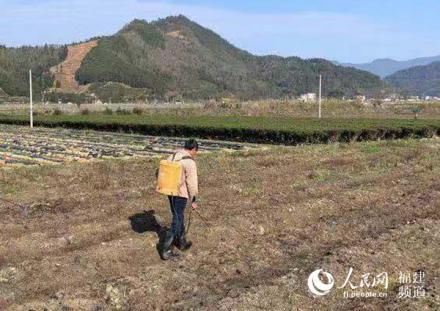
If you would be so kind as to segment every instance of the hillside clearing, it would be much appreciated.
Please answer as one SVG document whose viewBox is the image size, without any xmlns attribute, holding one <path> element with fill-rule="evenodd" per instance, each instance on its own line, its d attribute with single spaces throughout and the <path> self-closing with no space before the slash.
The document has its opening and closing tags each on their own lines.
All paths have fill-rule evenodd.
<svg viewBox="0 0 440 311">
<path fill-rule="evenodd" d="M 68 46 L 68 50 L 66 59 L 61 63 L 49 69 L 54 76 L 55 83 L 61 91 L 65 91 L 76 92 L 83 91 L 87 88 L 84 86 L 80 87 L 78 83 L 75 78 L 76 73 L 80 67 L 83 60 L 92 49 L 97 46 L 98 42 L 95 40 L 75 45 Z"/>
</svg>

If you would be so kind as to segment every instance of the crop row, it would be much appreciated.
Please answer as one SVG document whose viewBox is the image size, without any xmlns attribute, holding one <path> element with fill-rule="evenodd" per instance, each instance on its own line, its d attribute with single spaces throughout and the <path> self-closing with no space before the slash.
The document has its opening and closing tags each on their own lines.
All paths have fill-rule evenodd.
<svg viewBox="0 0 440 311">
<path fill-rule="evenodd" d="M 4 125 L 0 125 L 0 167 L 7 165 L 29 165 L 52 164 L 76 161 L 83 162 L 98 159 L 139 157 L 150 157 L 160 154 L 170 153 L 175 149 L 182 146 L 183 140 L 178 138 L 158 137 L 118 133 L 113 133 L 77 130 L 73 129 L 52 129 L 39 127 L 32 130 L 27 127 Z M 206 141 L 202 140 L 200 145 L 202 151 L 237 150 L 255 147 L 236 143 Z"/>
<path fill-rule="evenodd" d="M 140 116 L 130 115 L 106 116 L 98 114 L 84 115 L 36 116 L 34 123 L 36 126 L 53 127 L 61 127 L 77 129 L 90 129 L 104 131 L 135 133 L 146 135 L 186 137 L 196 137 L 210 139 L 227 140 L 258 143 L 268 143 L 292 145 L 304 143 L 319 143 L 360 141 L 386 139 L 431 137 L 440 134 L 440 120 L 432 119 L 417 120 L 399 119 L 304 119 L 272 117 L 232 117 L 228 116 L 216 117 L 203 116 L 182 118 L 172 115 L 152 115 Z M 0 115 L 0 123 L 25 125 L 29 122 L 26 116 Z"/>
</svg>

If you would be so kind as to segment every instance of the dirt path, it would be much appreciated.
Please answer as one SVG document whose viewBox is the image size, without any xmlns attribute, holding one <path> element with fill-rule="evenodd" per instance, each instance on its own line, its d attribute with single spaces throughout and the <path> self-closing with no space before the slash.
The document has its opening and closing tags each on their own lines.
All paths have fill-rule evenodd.
<svg viewBox="0 0 440 311">
<path fill-rule="evenodd" d="M 97 46 L 98 42 L 97 40 L 91 41 L 68 47 L 68 54 L 66 60 L 50 69 L 55 77 L 55 81 L 59 81 L 59 89 L 63 91 L 78 92 L 84 89 L 84 86 L 80 86 L 76 80 L 75 75 L 81 65 L 82 61 L 90 51 L 93 48 Z"/>
<path fill-rule="evenodd" d="M 21 203 L 23 208 L 0 202 L 0 303 L 12 310 L 112 310 L 180 310 L 184 309 L 227 310 L 434 310 L 439 308 L 440 268 L 438 261 L 440 250 L 440 185 L 439 181 L 440 145 L 439 140 L 424 140 L 282 148 L 263 151 L 246 151 L 230 154 L 212 154 L 201 156 L 199 163 L 202 202 L 200 212 L 209 222 L 208 226 L 193 213 L 190 234 L 195 246 L 177 262 L 161 262 L 156 251 L 157 238 L 169 224 L 169 213 L 165 198 L 154 194 L 154 170 L 157 161 L 152 159 L 113 161 L 0 171 L 0 187 L 3 197 Z M 354 268 L 353 283 L 358 282 L 363 273 L 377 274 L 385 270 L 390 275 L 386 298 L 344 299 L 341 290 L 335 290 L 326 297 L 314 298 L 307 289 L 307 278 L 312 271 L 321 268 L 331 271 L 340 286 L 350 267 Z M 426 272 L 425 299 L 398 299 L 399 271 Z"/>
</svg>

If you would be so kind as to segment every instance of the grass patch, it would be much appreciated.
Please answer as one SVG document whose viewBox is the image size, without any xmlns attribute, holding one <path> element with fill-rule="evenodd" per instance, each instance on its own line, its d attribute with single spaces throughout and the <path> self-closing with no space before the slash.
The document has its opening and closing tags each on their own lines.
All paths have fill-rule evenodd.
<svg viewBox="0 0 440 311">
<path fill-rule="evenodd" d="M 362 152 L 369 154 L 378 153 L 382 151 L 381 147 L 375 144 L 374 145 L 370 144 L 367 144 L 362 147 Z"/>
</svg>

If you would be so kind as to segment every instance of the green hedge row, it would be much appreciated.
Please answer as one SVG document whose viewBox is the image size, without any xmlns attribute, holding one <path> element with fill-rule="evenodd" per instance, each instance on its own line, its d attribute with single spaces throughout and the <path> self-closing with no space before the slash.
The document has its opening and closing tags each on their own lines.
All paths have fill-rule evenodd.
<svg viewBox="0 0 440 311">
<path fill-rule="evenodd" d="M 77 129 L 90 129 L 94 130 L 136 133 L 147 135 L 186 137 L 196 137 L 208 139 L 225 140 L 256 143 L 263 143 L 293 145 L 307 143 L 318 143 L 364 141 L 382 139 L 414 138 L 431 137 L 440 134 L 440 122 L 435 120 L 427 121 L 422 120 L 411 122 L 407 120 L 390 120 L 388 126 L 385 119 L 385 126 L 370 127 L 365 118 L 359 121 L 365 123 L 365 127 L 348 124 L 346 129 L 339 123 L 332 129 L 331 121 L 320 129 L 312 120 L 309 127 L 302 123 L 298 128 L 287 128 L 280 123 L 280 129 L 272 128 L 251 128 L 249 124 L 242 126 L 227 126 L 222 127 L 217 124 L 211 126 L 204 124 L 176 124 L 163 124 L 151 122 L 135 122 L 129 123 L 109 117 L 108 120 L 102 118 L 98 120 L 92 116 L 77 116 L 41 118 L 37 117 L 34 122 L 35 126 L 54 127 L 61 127 Z M 0 116 L 0 123 L 20 125 L 28 125 L 28 119 L 23 116 Z"/>
</svg>

